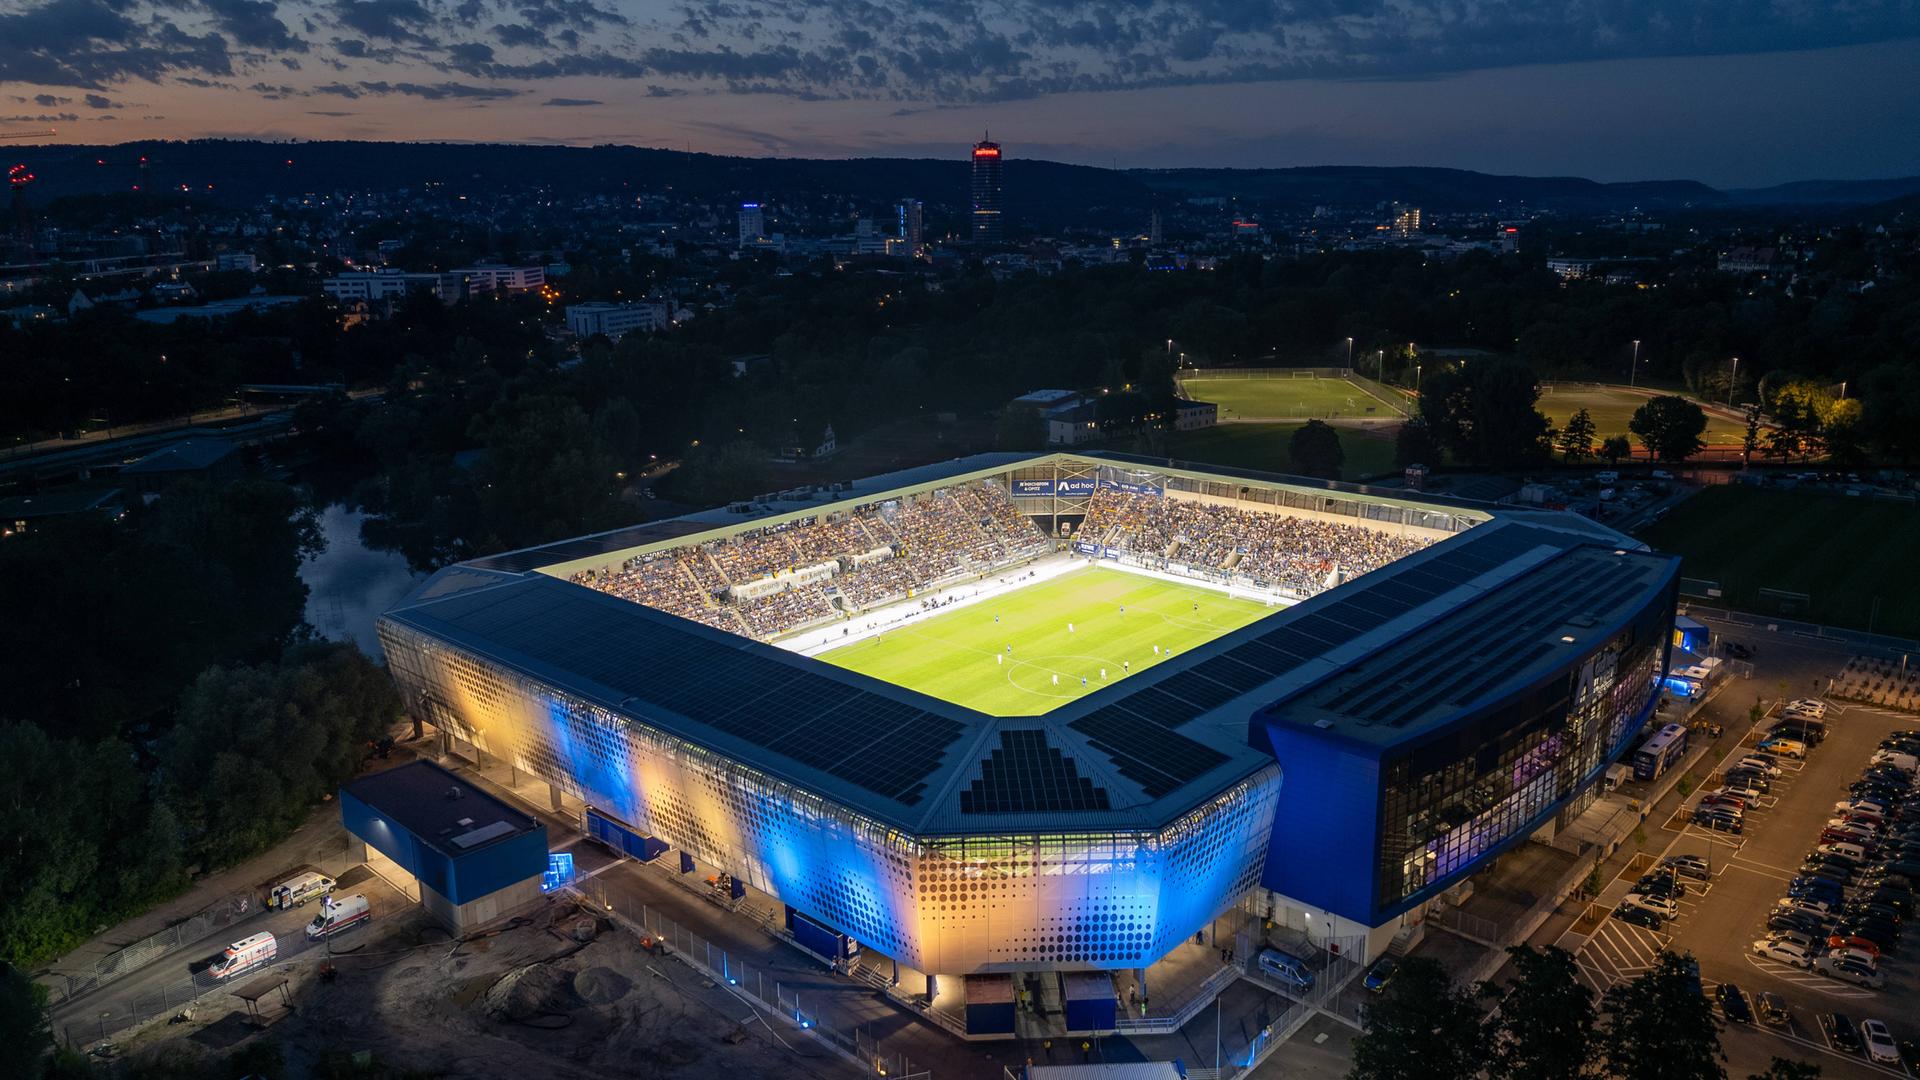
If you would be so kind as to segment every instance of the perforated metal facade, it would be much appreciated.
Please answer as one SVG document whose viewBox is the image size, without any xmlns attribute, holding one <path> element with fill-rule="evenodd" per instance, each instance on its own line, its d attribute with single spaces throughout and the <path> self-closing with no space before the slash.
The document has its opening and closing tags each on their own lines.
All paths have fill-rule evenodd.
<svg viewBox="0 0 1920 1080">
<path fill-rule="evenodd" d="M 388 663 L 416 709 L 481 750 L 527 771 L 587 803 L 608 809 L 640 828 L 915 968 L 941 973 L 1138 967 L 1150 963 L 1258 884 L 1279 783 L 1279 769 L 1270 766 L 1158 830 L 1108 833 L 1023 833 L 954 837 L 915 837 L 867 818 L 832 800 L 690 743 L 638 720 L 595 706 L 508 668 L 391 622 L 380 624 Z"/>
</svg>

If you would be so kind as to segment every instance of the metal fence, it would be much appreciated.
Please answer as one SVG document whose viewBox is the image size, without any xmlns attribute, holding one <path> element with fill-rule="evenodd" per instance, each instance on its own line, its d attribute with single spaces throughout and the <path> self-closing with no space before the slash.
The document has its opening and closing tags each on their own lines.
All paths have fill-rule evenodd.
<svg viewBox="0 0 1920 1080">
<path fill-rule="evenodd" d="M 648 905 L 632 903 L 589 882 L 571 889 L 594 904 L 597 909 L 633 931 L 653 938 L 690 966 L 753 1007 L 778 1017 L 794 1028 L 819 1034 L 827 1046 L 881 1075 L 909 1080 L 930 1080 L 931 1073 L 899 1050 L 889 1048 L 886 1039 L 876 1039 L 860 1028 L 840 1029 L 814 1008 L 801 988 L 784 982 L 782 976 L 705 939 Z"/>
<path fill-rule="evenodd" d="M 180 949 L 200 941 L 216 931 L 244 918 L 255 909 L 256 901 L 250 893 L 241 893 L 223 899 L 190 918 L 108 954 L 84 972 L 53 972 L 39 979 L 48 990 L 50 1004 L 58 1005 L 69 1002 Z"/>
<path fill-rule="evenodd" d="M 273 972 L 285 973 L 301 961 L 287 961 L 258 967 L 233 983 L 213 981 L 204 983 L 192 975 L 185 975 L 130 1000 L 103 1003 L 96 1009 L 73 1005 L 56 1022 L 57 1034 L 70 1049 L 89 1046 L 105 1041 L 122 1032 L 153 1019 L 175 1015 L 209 995 L 234 989 L 234 983 L 244 983 Z"/>
</svg>

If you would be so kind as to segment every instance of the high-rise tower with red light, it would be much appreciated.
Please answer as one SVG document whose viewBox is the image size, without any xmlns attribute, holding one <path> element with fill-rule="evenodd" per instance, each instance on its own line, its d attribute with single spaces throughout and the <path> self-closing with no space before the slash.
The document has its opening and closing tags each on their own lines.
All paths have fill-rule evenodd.
<svg viewBox="0 0 1920 1080">
<path fill-rule="evenodd" d="M 1003 238 L 1002 208 L 1002 150 L 999 144 L 985 138 L 972 147 L 971 200 L 971 239 L 976 242 L 998 243 Z"/>
</svg>

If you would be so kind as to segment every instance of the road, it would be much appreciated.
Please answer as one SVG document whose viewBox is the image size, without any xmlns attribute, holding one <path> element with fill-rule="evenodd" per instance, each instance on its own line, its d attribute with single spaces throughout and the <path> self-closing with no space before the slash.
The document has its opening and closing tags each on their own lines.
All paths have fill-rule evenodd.
<svg viewBox="0 0 1920 1080">
<path fill-rule="evenodd" d="M 259 909 L 199 942 L 180 949 L 120 979 L 53 1009 L 53 1028 L 57 1036 L 81 1047 L 148 1017 L 169 1013 L 186 1005 L 192 998 L 224 985 L 237 986 L 259 971 L 244 973 L 229 981 L 216 978 L 206 971 L 228 943 L 267 930 L 277 938 L 277 963 L 312 960 L 326 950 L 327 942 L 309 942 L 303 930 L 319 909 L 315 902 L 305 906 L 283 911 Z M 415 905 L 362 866 L 342 875 L 337 895 L 365 894 L 368 898 L 376 920 L 411 910 Z M 355 929 L 342 932 L 332 943 L 336 949 L 354 948 Z"/>
<path fill-rule="evenodd" d="M 1793 1019 L 1787 1028 L 1729 1025 L 1721 1038 L 1732 1076 L 1762 1071 L 1775 1054 L 1819 1063 L 1827 1076 L 1863 1077 L 1907 1075 L 1833 1048 L 1820 1029 L 1817 1016 L 1838 1010 L 1856 1023 L 1873 1017 L 1888 1022 L 1896 1039 L 1920 1039 L 1920 1018 L 1915 1012 L 1916 966 L 1910 941 L 1905 954 L 1883 961 L 1886 990 L 1869 991 L 1753 956 L 1751 944 L 1764 936 L 1766 915 L 1818 835 L 1834 804 L 1888 731 L 1917 725 L 1914 716 L 1836 703 L 1827 740 L 1802 763 L 1787 763 L 1772 789 L 1749 814 L 1743 836 L 1731 837 L 1692 826 L 1684 810 L 1661 822 L 1647 849 L 1657 855 L 1689 852 L 1711 859 L 1712 881 L 1681 900 L 1681 914 L 1658 933 L 1608 918 L 1580 954 L 1583 976 L 1598 989 L 1645 971 L 1663 948 L 1695 955 L 1709 990 L 1723 981 L 1736 983 L 1750 995 L 1771 990 L 1788 1001 Z M 1748 627 L 1714 627 L 1758 648 L 1754 679 L 1738 682 L 1707 708 L 1712 719 L 1736 731 L 1747 728 L 1747 710 L 1757 697 L 1802 696 L 1839 668 L 1850 651 L 1837 643 L 1807 640 Z M 1725 757 L 1738 757 L 1746 748 L 1735 745 Z"/>
</svg>

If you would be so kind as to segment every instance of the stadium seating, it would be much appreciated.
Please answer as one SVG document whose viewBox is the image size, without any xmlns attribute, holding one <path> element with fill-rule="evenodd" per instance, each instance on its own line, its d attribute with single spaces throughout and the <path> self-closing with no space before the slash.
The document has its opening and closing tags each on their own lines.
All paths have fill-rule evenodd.
<svg viewBox="0 0 1920 1080">
<path fill-rule="evenodd" d="M 770 641 L 833 617 L 876 608 L 965 575 L 986 573 L 1045 554 L 1049 542 L 997 484 L 965 484 L 925 494 L 911 501 L 861 507 L 830 520 L 817 516 L 700 545 L 637 557 L 616 570 L 578 573 L 575 581 L 642 604 L 731 631 Z M 1092 497 L 1081 534 L 1152 564 L 1181 564 L 1189 572 L 1222 580 L 1243 579 L 1305 598 L 1419 550 L 1431 540 L 1299 516 L 1102 488 Z M 832 577 L 741 598 L 735 589 L 829 562 L 841 564 Z M 886 558 L 853 561 L 880 548 L 892 548 Z"/>
<path fill-rule="evenodd" d="M 982 573 L 1045 553 L 1049 542 L 999 486 L 973 484 L 933 492 L 909 503 L 860 508 L 833 521 L 811 518 L 694 547 L 636 557 L 617 570 L 577 573 L 572 580 L 648 606 L 769 641 L 831 617 L 838 611 L 850 613 L 883 605 L 962 573 Z M 845 570 L 829 581 L 789 587 L 747 599 L 734 598 L 733 588 L 836 560 Z M 892 556 L 853 567 L 853 556 L 891 546 Z"/>
<path fill-rule="evenodd" d="M 1378 530 L 1275 512 L 1244 510 L 1222 505 L 1102 488 L 1092 497 L 1081 535 L 1150 562 L 1180 563 L 1207 574 L 1242 576 L 1302 598 L 1313 596 L 1337 581 L 1359 576 L 1420 550 L 1433 541 L 1423 537 L 1393 535 Z"/>
</svg>

